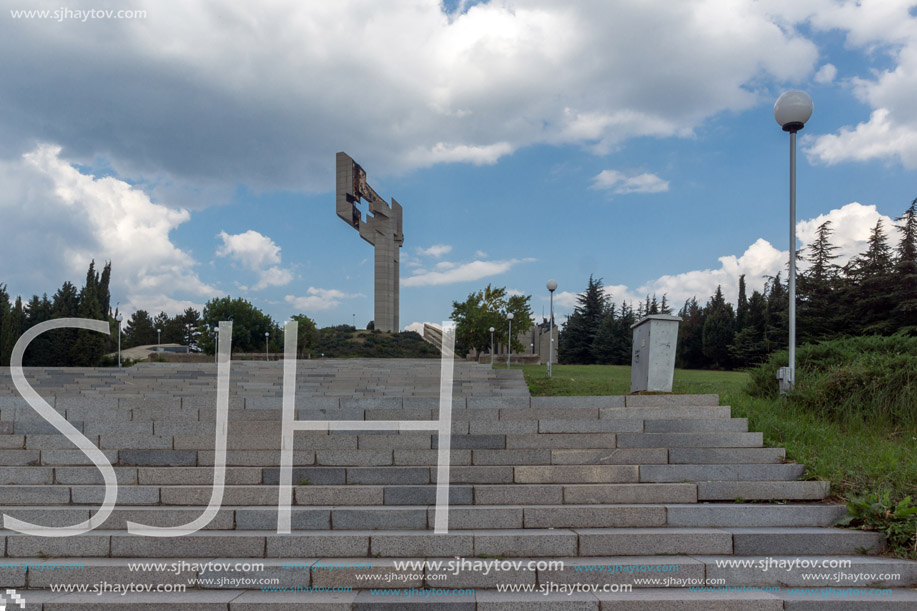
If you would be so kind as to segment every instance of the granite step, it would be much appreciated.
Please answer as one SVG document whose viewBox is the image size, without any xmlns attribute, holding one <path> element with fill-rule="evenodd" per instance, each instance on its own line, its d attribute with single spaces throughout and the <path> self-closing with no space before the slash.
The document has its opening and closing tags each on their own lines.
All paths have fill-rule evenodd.
<svg viewBox="0 0 917 611">
<path fill-rule="evenodd" d="M 879 533 L 825 528 L 695 528 L 659 527 L 489 529 L 455 530 L 445 534 L 413 530 L 302 530 L 280 535 L 264 530 L 204 531 L 176 538 L 151 537 L 119 531 L 97 529 L 77 537 L 43 537 L 5 532 L 5 557 L 14 558 L 79 556 L 84 557 L 254 558 L 329 557 L 385 558 L 426 557 L 493 557 L 497 558 L 662 555 L 676 554 L 691 555 L 785 556 L 790 555 L 854 555 L 860 552 L 880 553 L 885 542 Z"/>
</svg>

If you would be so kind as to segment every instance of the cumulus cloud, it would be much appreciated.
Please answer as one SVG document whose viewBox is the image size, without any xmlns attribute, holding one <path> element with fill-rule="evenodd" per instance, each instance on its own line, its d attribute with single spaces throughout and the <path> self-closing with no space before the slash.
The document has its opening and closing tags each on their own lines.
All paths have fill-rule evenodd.
<svg viewBox="0 0 917 611">
<path fill-rule="evenodd" d="M 611 189 L 618 194 L 641 193 L 652 193 L 667 192 L 669 188 L 669 182 L 652 173 L 645 173 L 629 176 L 619 171 L 605 169 L 593 178 L 593 189 Z"/>
<path fill-rule="evenodd" d="M 68 35 L 40 20 L 18 20 L 4 28 L 0 54 L 18 59 L 0 64 L 4 93 L 0 106 L 0 157 L 38 139 L 60 143 L 70 158 L 87 164 L 102 156 L 122 175 L 145 183 L 158 193 L 195 192 L 188 205 L 204 205 L 225 200 L 239 183 L 258 188 L 327 190 L 334 180 L 331 151 L 360 149 L 360 162 L 381 175 L 439 163 L 489 164 L 523 147 L 541 144 L 575 145 L 606 153 L 633 136 L 687 137 L 708 118 L 724 111 L 741 111 L 761 102 L 760 82 L 800 80 L 815 70 L 818 49 L 760 3 L 752 0 L 699 0 L 679 2 L 494 0 L 447 14 L 439 0 L 304 2 L 281 0 L 256 6 L 200 0 L 160 0 L 153 11 L 138 0 L 126 0 L 117 7 L 147 9 L 146 20 L 101 20 L 79 25 L 80 35 Z M 58 91 L 67 82 L 66 96 L 36 96 L 35 91 Z"/>
<path fill-rule="evenodd" d="M 452 245 L 438 244 L 425 248 L 418 248 L 417 250 L 418 254 L 423 255 L 437 257 L 437 258 L 452 251 Z"/>
<path fill-rule="evenodd" d="M 424 328 L 424 324 L 429 324 L 431 323 L 417 322 L 413 322 L 403 327 L 403 331 L 412 331 L 417 333 L 423 336 Z"/>
<path fill-rule="evenodd" d="M 846 33 L 846 46 L 862 49 L 871 54 L 887 56 L 891 60 L 892 68 L 873 71 L 869 77 L 851 79 L 850 83 L 857 98 L 871 108 L 869 117 L 854 126 L 844 126 L 834 133 L 817 136 L 810 134 L 804 139 L 805 151 L 810 159 L 830 165 L 842 162 L 854 162 L 878 159 L 896 161 L 909 169 L 917 169 L 917 113 L 912 102 L 917 93 L 917 19 L 911 13 L 912 3 L 902 0 L 869 0 L 864 2 L 832 4 L 808 16 L 814 28 L 826 30 L 837 29 Z M 815 76 L 827 76 L 820 70 Z"/>
<path fill-rule="evenodd" d="M 223 244 L 216 251 L 217 256 L 230 258 L 248 270 L 258 273 L 258 281 L 251 289 L 260 290 L 272 286 L 285 286 L 293 280 L 293 275 L 290 270 L 279 267 L 281 260 L 281 248 L 274 243 L 272 239 L 253 230 L 249 230 L 243 233 L 231 235 L 223 231 L 218 235 L 222 240 Z"/>
<path fill-rule="evenodd" d="M 623 285 L 607 285 L 604 290 L 616 304 L 623 302 L 635 304 L 654 294 L 660 299 L 664 294 L 675 311 L 688 299 L 695 297 L 704 304 L 720 285 L 727 300 L 733 303 L 737 300 L 739 277 L 745 274 L 748 295 L 754 290 L 763 290 L 766 279 L 780 273 L 785 280 L 789 254 L 787 250 L 781 250 L 760 237 L 740 255 L 726 255 L 718 258 L 719 266 L 662 276 L 634 288 Z M 817 228 L 826 221 L 831 221 L 831 244 L 837 247 L 835 264 L 842 266 L 865 250 L 871 229 L 882 219 L 890 245 L 897 245 L 899 238 L 893 230 L 893 220 L 877 211 L 876 206 L 853 202 L 811 219 L 797 222 L 797 236 L 805 258 L 807 246 L 815 240 Z M 560 291 L 554 296 L 555 308 L 571 311 L 577 304 L 578 292 Z M 807 270 L 808 262 L 803 258 L 798 265 L 799 272 Z"/>
<path fill-rule="evenodd" d="M 365 295 L 358 293 L 348 293 L 335 289 L 325 289 L 313 287 L 309 287 L 305 296 L 301 296 L 287 295 L 284 300 L 296 309 L 306 313 L 318 311 L 330 310 L 340 306 L 343 300 L 348 299 L 352 299 L 365 297 Z"/>
<path fill-rule="evenodd" d="M 41 145 L 17 160 L 0 162 L 0 184 L 4 185 L 0 198 L 0 211 L 6 230 L 0 245 L 0 260 L 12 263 L 5 266 L 5 281 L 19 293 L 41 293 L 68 280 L 82 279 L 91 260 L 95 260 L 98 268 L 109 259 L 113 264 L 111 287 L 114 302 L 121 301 L 121 310 L 143 309 L 176 313 L 188 307 L 200 307 L 199 299 L 215 296 L 217 290 L 198 278 L 195 259 L 171 242 L 169 233 L 191 217 L 188 211 L 153 203 L 144 191 L 114 177 L 98 177 L 81 172 L 62 156 L 60 146 Z"/>
<path fill-rule="evenodd" d="M 450 284 L 473 281 L 507 272 L 517 264 L 536 261 L 532 258 L 524 258 L 499 261 L 487 261 L 477 260 L 462 264 L 457 264 L 450 268 L 429 271 L 421 269 L 415 270 L 414 274 L 401 280 L 401 286 L 407 287 L 430 286 Z"/>
<path fill-rule="evenodd" d="M 826 63 L 820 67 L 818 71 L 815 73 L 814 78 L 815 82 L 822 84 L 829 84 L 833 82 L 837 74 L 837 69 L 832 63 Z"/>
</svg>

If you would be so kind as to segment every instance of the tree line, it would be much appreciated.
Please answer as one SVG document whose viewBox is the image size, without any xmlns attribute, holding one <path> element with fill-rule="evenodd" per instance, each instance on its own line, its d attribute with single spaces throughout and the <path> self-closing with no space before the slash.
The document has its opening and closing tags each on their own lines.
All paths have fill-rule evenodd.
<svg viewBox="0 0 917 611">
<path fill-rule="evenodd" d="M 12 302 L 6 284 L 0 284 L 0 366 L 9 366 L 13 348 L 22 334 L 39 323 L 60 318 L 82 318 L 108 321 L 111 329 L 109 337 L 93 331 L 74 329 L 55 329 L 39 335 L 30 343 L 23 357 L 24 366 L 94 366 L 117 363 L 117 359 L 104 356 L 118 350 L 118 309 L 111 307 L 110 281 L 113 265 L 108 261 L 100 273 L 92 260 L 89 266 L 83 287 L 79 289 L 67 280 L 50 299 L 46 293 L 24 302 L 20 295 Z M 121 349 L 137 346 L 174 343 L 187 346 L 192 350 L 213 354 L 216 346 L 216 330 L 220 321 L 233 320 L 232 345 L 233 352 L 283 351 L 283 332 L 280 324 L 246 300 L 227 296 L 208 300 L 201 313 L 192 307 L 172 317 L 162 311 L 154 317 L 146 310 L 135 310 L 127 320 L 122 320 Z M 303 313 L 290 317 L 298 322 L 298 351 L 300 355 L 308 353 L 318 342 L 315 322 Z"/>
<path fill-rule="evenodd" d="M 893 226 L 901 240 L 895 248 L 890 245 L 888 231 L 880 219 L 871 230 L 865 251 L 842 265 L 837 264 L 837 247 L 831 243 L 832 229 L 830 220 L 818 226 L 815 241 L 794 255 L 808 264 L 805 270 L 797 274 L 797 343 L 802 344 L 826 339 L 866 335 L 917 334 L 917 202 L 916 198 Z M 788 283 L 778 275 L 766 278 L 764 289 L 747 295 L 745 276 L 740 277 L 735 307 L 725 299 L 721 286 L 702 306 L 695 297 L 687 300 L 677 314 L 680 318 L 676 365 L 685 368 L 741 368 L 761 363 L 772 352 L 786 347 L 788 338 Z M 672 313 L 665 295 L 661 301 L 649 296 L 635 309 L 624 302 L 616 307 L 605 292 L 601 280 L 590 277 L 586 290 L 578 296 L 576 307 L 560 331 L 560 362 L 575 364 L 630 364 L 632 336 L 631 326 L 646 315 Z"/>
</svg>

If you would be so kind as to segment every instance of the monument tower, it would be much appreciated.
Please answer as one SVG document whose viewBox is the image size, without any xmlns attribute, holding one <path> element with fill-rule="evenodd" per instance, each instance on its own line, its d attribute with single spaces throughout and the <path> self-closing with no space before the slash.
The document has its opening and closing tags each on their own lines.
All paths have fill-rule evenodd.
<svg viewBox="0 0 917 611">
<path fill-rule="evenodd" d="M 358 231 L 361 237 L 374 247 L 374 328 L 394 333 L 399 331 L 399 250 L 404 240 L 402 229 L 402 206 L 393 198 L 390 206 L 367 184 L 365 171 L 347 153 L 339 152 L 336 156 L 336 211 L 338 216 Z M 368 203 L 368 213 L 364 218 L 357 205 L 362 198 Z"/>
</svg>

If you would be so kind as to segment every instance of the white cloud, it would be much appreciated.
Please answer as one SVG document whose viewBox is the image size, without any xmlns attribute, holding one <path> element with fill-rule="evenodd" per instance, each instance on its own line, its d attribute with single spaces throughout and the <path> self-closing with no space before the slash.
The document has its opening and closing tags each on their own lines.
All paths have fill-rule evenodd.
<svg viewBox="0 0 917 611">
<path fill-rule="evenodd" d="M 472 281 L 504 273 L 508 271 L 517 264 L 535 261 L 532 257 L 523 259 L 513 259 L 501 261 L 486 261 L 476 260 L 468 263 L 458 264 L 450 269 L 442 271 L 430 271 L 418 270 L 412 275 L 401 280 L 402 287 L 430 286 L 441 285 Z"/>
<path fill-rule="evenodd" d="M 279 267 L 281 260 L 281 248 L 274 243 L 272 239 L 253 230 L 249 230 L 243 233 L 231 235 L 222 230 L 218 237 L 222 238 L 223 244 L 217 251 L 217 256 L 229 258 L 239 263 L 245 268 L 258 274 L 258 281 L 251 289 L 258 290 L 273 286 L 285 286 L 293 280 L 292 271 Z"/>
<path fill-rule="evenodd" d="M 644 300 L 646 295 L 655 295 L 660 301 L 664 294 L 673 310 L 678 310 L 687 298 L 696 297 L 701 304 L 714 294 L 717 286 L 721 286 L 726 299 L 734 304 L 737 299 L 739 277 L 745 275 L 748 296 L 755 290 L 763 290 L 766 277 L 779 273 L 785 281 L 789 250 L 779 250 L 766 240 L 759 238 L 740 255 L 726 255 L 718 258 L 720 266 L 663 276 L 649 281 L 633 289 L 625 285 L 607 285 L 605 291 L 617 305 L 623 301 L 635 305 Z M 882 220 L 890 245 L 895 246 L 899 241 L 892 219 L 879 213 L 875 206 L 852 202 L 838 209 L 797 223 L 797 235 L 804 258 L 807 253 L 806 247 L 815 240 L 817 227 L 826 221 L 831 221 L 831 244 L 837 247 L 835 264 L 842 266 L 852 258 L 865 251 L 870 232 L 878 220 Z M 570 311 L 576 306 L 578 293 L 562 290 L 554 295 L 555 309 Z M 798 265 L 799 272 L 807 270 L 808 262 L 803 258 Z"/>
<path fill-rule="evenodd" d="M 837 29 L 846 33 L 846 47 L 853 49 L 860 48 L 869 54 L 888 56 L 893 68 L 873 71 L 868 78 L 852 78 L 849 82 L 856 97 L 871 108 L 869 118 L 853 126 L 844 126 L 832 134 L 809 135 L 804 139 L 805 151 L 810 159 L 829 164 L 852 161 L 859 162 L 877 159 L 896 161 L 909 169 L 917 169 L 917 113 L 913 101 L 917 93 L 917 20 L 910 12 L 913 3 L 903 0 L 867 0 L 855 3 L 830 4 L 810 15 L 811 22 L 817 29 L 828 30 Z M 816 75 L 816 82 L 820 76 L 828 77 L 820 70 Z"/>
<path fill-rule="evenodd" d="M 18 292 L 39 294 L 68 280 L 81 285 L 91 259 L 100 270 L 105 261 L 112 261 L 112 307 L 118 301 L 123 312 L 139 309 L 176 313 L 188 307 L 201 307 L 198 302 L 187 297 L 208 298 L 216 295 L 217 290 L 200 279 L 194 269 L 197 264 L 190 254 L 176 247 L 168 234 L 191 217 L 188 211 L 153 203 L 142 190 L 118 179 L 83 174 L 61 156 L 61 147 L 41 145 L 17 160 L 0 162 L 0 211 L 4 224 L 4 238 L 0 243 L 0 260 L 6 261 L 4 281 Z"/>
<path fill-rule="evenodd" d="M 438 258 L 445 254 L 452 252 L 452 245 L 438 244 L 425 248 L 417 248 L 417 252 L 421 255 L 432 256 Z"/>
<path fill-rule="evenodd" d="M 820 84 L 829 84 L 833 82 L 837 74 L 837 69 L 832 63 L 826 63 L 820 67 L 813 77 L 815 81 Z"/>
<path fill-rule="evenodd" d="M 284 300 L 296 309 L 305 313 L 328 310 L 333 309 L 339 306 L 343 300 L 365 297 L 365 295 L 358 293 L 348 293 L 335 289 L 325 289 L 313 287 L 309 287 L 307 291 L 307 295 L 298 297 L 293 295 L 287 295 Z"/>
<path fill-rule="evenodd" d="M 403 327 L 403 331 L 413 331 L 423 336 L 424 330 L 424 322 L 413 322 Z M 430 324 L 429 322 L 425 324 Z"/>
<path fill-rule="evenodd" d="M 18 59 L 4 71 L 4 112 L 0 124 L 0 156 L 37 139 L 55 139 L 80 163 L 104 156 L 121 175 L 148 182 L 157 192 L 172 193 L 194 186 L 204 204 L 225 200 L 239 183 L 256 188 L 326 190 L 333 181 L 330 151 L 360 149 L 359 162 L 380 175 L 441 163 L 489 164 L 523 147 L 541 144 L 577 145 L 603 152 L 637 136 L 687 137 L 713 115 L 750 108 L 763 100 L 762 82 L 800 80 L 815 70 L 819 50 L 765 3 L 748 0 L 699 0 L 678 2 L 494 0 L 446 15 L 439 0 L 305 2 L 282 0 L 259 5 L 191 0 L 161 0 L 145 19 L 81 25 L 83 35 L 66 35 L 35 20 L 4 29 L 0 54 Z M 73 82 L 67 96 L 34 96 L 36 74 L 48 83 Z M 161 100 L 181 99 L 164 120 Z"/>
<path fill-rule="evenodd" d="M 669 188 L 669 182 L 652 173 L 644 173 L 637 175 L 628 176 L 619 171 L 605 169 L 593 178 L 593 189 L 613 189 L 615 193 L 621 194 L 638 193 L 652 193 L 667 192 Z"/>
<path fill-rule="evenodd" d="M 488 254 L 485 252 L 481 250 L 476 250 L 474 254 L 474 257 L 478 259 L 483 259 L 488 258 Z"/>
</svg>

